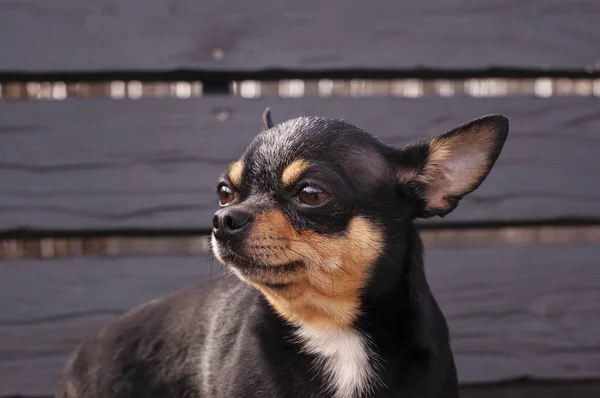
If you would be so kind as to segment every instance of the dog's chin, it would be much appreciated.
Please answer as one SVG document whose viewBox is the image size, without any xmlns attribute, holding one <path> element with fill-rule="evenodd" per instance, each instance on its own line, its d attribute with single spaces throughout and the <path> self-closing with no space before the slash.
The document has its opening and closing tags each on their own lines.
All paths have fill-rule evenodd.
<svg viewBox="0 0 600 398">
<path fill-rule="evenodd" d="M 241 261 L 239 258 L 234 261 L 228 262 L 228 266 L 232 268 L 237 275 L 242 277 L 246 281 L 265 285 L 274 288 L 282 288 L 290 284 L 297 278 L 298 270 L 302 265 L 302 263 L 298 262 L 287 263 L 282 265 L 272 266 L 266 266 L 246 261 Z"/>
<path fill-rule="evenodd" d="M 225 247 L 213 241 L 213 251 L 218 260 L 228 267 L 238 276 L 246 281 L 265 285 L 274 288 L 282 288 L 293 282 L 304 265 L 301 261 L 293 261 L 276 265 L 266 264 L 247 255 L 243 256 L 234 252 L 231 248 Z"/>
</svg>

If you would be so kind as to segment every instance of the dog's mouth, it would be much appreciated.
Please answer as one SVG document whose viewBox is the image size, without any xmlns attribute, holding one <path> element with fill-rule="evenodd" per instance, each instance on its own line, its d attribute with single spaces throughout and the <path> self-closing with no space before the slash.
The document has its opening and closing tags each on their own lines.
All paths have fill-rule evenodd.
<svg viewBox="0 0 600 398">
<path fill-rule="evenodd" d="M 291 280 L 298 270 L 304 267 L 304 262 L 300 260 L 295 260 L 280 264 L 267 264 L 259 260 L 238 253 L 226 245 L 219 245 L 218 250 L 218 256 L 225 264 L 238 272 L 244 277 L 250 280 L 275 288 L 285 287 Z"/>
<path fill-rule="evenodd" d="M 288 271 L 292 271 L 296 270 L 299 266 L 303 265 L 303 262 L 299 260 L 275 265 L 267 265 L 260 262 L 240 255 L 228 250 L 230 253 L 229 257 L 227 254 L 223 255 L 222 253 L 222 257 L 227 260 L 230 265 L 237 268 L 253 270 L 269 270 Z"/>
</svg>

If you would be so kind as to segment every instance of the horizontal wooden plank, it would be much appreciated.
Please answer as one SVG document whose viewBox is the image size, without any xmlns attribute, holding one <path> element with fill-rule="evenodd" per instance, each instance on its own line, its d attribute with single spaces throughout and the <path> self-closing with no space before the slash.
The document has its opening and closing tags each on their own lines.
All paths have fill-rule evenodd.
<svg viewBox="0 0 600 398">
<path fill-rule="evenodd" d="M 596 177 L 600 172 L 597 156 L 600 144 L 597 134 L 600 128 L 600 98 L 500 98 L 494 99 L 440 98 L 401 99 L 397 98 L 341 99 L 247 99 L 212 96 L 198 99 L 90 100 L 69 100 L 53 102 L 0 102 L 0 231 L 18 228 L 77 229 L 164 228 L 211 228 L 212 213 L 218 208 L 213 184 L 229 162 L 237 159 L 258 131 L 260 114 L 266 106 L 273 106 L 275 119 L 279 121 L 302 115 L 317 115 L 344 119 L 363 128 L 390 144 L 397 145 L 440 133 L 468 120 L 489 113 L 503 113 L 511 119 L 511 131 L 504 150 L 492 173 L 477 191 L 465 198 L 455 212 L 443 219 L 435 218 L 429 222 L 535 221 L 567 218 L 600 219 L 600 187 Z"/>
<path fill-rule="evenodd" d="M 584 380 L 586 381 L 566 382 L 516 382 L 477 386 L 463 386 L 460 390 L 460 398 L 597 398 L 600 394 L 600 380 Z"/>
<path fill-rule="evenodd" d="M 597 265 L 600 257 L 600 246 L 589 244 L 571 245 L 475 246 L 459 248 L 435 248 L 427 251 L 427 271 L 430 284 L 449 322 L 461 383 L 490 382 L 522 377 L 568 379 L 600 376 L 600 322 L 597 305 L 600 300 L 600 269 Z M 125 310 L 150 299 L 210 277 L 212 267 L 201 257 L 151 257 L 145 258 L 74 258 L 66 260 L 25 260 L 0 262 L 0 393 L 47 394 L 51 392 L 67 355 L 85 335 Z M 216 274 L 221 270 L 215 262 L 211 273 Z"/>
<path fill-rule="evenodd" d="M 497 384 L 486 384 L 478 386 L 460 386 L 460 398 L 568 398 L 597 398 L 600 394 L 600 380 L 584 380 L 582 381 L 556 382 L 523 382 L 519 381 Z M 53 398 L 50 395 L 46 396 L 20 396 L 20 398 Z"/>
<path fill-rule="evenodd" d="M 426 267 L 429 283 L 450 325 L 453 349 L 457 355 L 459 374 L 463 382 L 485 382 L 520 377 L 564 379 L 600 377 L 600 320 L 599 313 L 600 291 L 597 287 L 600 282 L 600 246 L 596 244 L 574 244 L 570 245 L 538 245 L 437 248 L 426 251 Z"/>
<path fill-rule="evenodd" d="M 302 2 L 265 0 L 258 3 L 239 0 L 225 2 L 182 0 L 175 3 L 167 0 L 141 0 L 122 2 L 100 2 L 88 0 L 31 0 L 24 2 L 0 0 L 0 47 L 5 55 L 0 60 L 0 71 L 57 72 L 131 70 L 158 71 L 183 69 L 255 71 L 276 68 L 303 70 L 336 68 L 399 69 L 425 68 L 462 69 L 495 67 L 582 69 L 600 62 L 597 23 L 600 8 L 594 0 L 579 0 L 566 3 L 562 0 L 522 1 L 489 0 L 484 4 L 462 0 L 356 2 L 350 7 L 341 0 L 332 1 L 306 0 Z"/>
<path fill-rule="evenodd" d="M 69 353 L 82 341 L 83 337 L 131 307 L 221 273 L 221 266 L 218 262 L 210 263 L 205 256 L 154 256 L 150 257 L 94 257 L 47 260 L 0 261 L 0 396 L 19 393 L 35 395 L 52 393 Z"/>
</svg>

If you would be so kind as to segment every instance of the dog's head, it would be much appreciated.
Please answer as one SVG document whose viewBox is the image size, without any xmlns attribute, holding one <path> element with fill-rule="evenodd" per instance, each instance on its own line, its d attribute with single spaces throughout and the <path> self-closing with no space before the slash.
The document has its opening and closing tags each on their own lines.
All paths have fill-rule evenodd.
<svg viewBox="0 0 600 398">
<path fill-rule="evenodd" d="M 398 149 L 388 146 L 360 129 L 342 121 L 313 117 L 301 117 L 273 126 L 268 109 L 263 116 L 263 130 L 253 141 L 239 160 L 231 165 L 218 183 L 217 190 L 221 207 L 213 218 L 212 248 L 217 259 L 228 266 L 239 278 L 261 290 L 277 311 L 289 321 L 330 322 L 344 325 L 351 324 L 360 310 L 360 295 L 383 257 L 404 252 L 403 230 L 416 218 L 446 215 L 456 207 L 460 199 L 478 187 L 488 174 L 502 149 L 508 130 L 508 119 L 494 114 L 474 120 L 439 136 Z"/>
</svg>

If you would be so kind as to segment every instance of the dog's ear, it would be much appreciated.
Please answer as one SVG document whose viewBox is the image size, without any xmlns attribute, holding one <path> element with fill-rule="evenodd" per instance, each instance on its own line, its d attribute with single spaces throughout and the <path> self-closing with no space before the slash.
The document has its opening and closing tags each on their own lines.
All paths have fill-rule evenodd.
<svg viewBox="0 0 600 398">
<path fill-rule="evenodd" d="M 271 108 L 267 107 L 264 111 L 262 115 L 262 123 L 261 132 L 263 132 L 273 127 L 275 125 L 274 124 L 271 118 Z"/>
<path fill-rule="evenodd" d="M 409 145 L 403 149 L 394 151 L 392 160 L 399 194 L 408 196 L 418 205 L 414 217 L 426 218 L 437 215 L 442 217 L 454 210 L 463 197 L 477 188 L 486 178 L 497 159 L 504 145 L 509 128 L 508 119 L 500 115 L 489 115 L 471 121 L 436 137 Z"/>
</svg>

